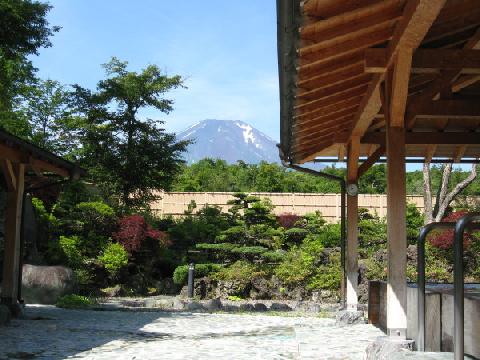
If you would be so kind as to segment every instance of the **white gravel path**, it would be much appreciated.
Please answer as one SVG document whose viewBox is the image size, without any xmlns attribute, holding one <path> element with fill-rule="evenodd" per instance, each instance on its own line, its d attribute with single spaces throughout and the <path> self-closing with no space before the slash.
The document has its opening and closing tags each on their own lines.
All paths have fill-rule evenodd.
<svg viewBox="0 0 480 360">
<path fill-rule="evenodd" d="M 139 359 L 143 360 L 154 359 L 229 359 L 362 359 L 364 351 L 368 344 L 383 333 L 374 327 L 366 324 L 340 328 L 335 326 L 334 320 L 310 317 L 291 317 L 236 314 L 206 314 L 151 312 L 96 311 L 78 310 L 65 310 L 47 306 L 27 306 L 26 315 L 37 320 L 14 320 L 8 327 L 0 327 L 0 359 Z"/>
</svg>

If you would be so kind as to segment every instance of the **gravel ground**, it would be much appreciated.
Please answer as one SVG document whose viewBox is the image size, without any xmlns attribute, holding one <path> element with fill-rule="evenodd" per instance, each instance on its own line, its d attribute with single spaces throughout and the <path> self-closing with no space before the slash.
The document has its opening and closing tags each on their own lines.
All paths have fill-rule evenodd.
<svg viewBox="0 0 480 360">
<path fill-rule="evenodd" d="M 333 319 L 309 317 L 292 317 L 238 314 L 223 314 L 148 312 L 69 310 L 60 309 L 50 306 L 28 306 L 26 310 L 28 320 L 14 320 L 8 327 L 0 327 L 0 359 L 140 359 L 144 360 L 153 359 L 249 359 L 362 359 L 364 351 L 368 344 L 383 333 L 374 327 L 366 324 L 347 327 L 336 327 Z"/>
</svg>

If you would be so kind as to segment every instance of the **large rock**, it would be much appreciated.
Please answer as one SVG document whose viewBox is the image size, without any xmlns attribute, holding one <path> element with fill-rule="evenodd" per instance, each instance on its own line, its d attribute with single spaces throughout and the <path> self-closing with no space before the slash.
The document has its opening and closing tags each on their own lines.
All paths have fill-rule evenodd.
<svg viewBox="0 0 480 360">
<path fill-rule="evenodd" d="M 336 315 L 336 325 L 339 326 L 353 325 L 358 324 L 362 324 L 366 323 L 364 316 L 364 313 L 361 311 L 353 311 L 345 310 L 343 311 L 339 311 Z"/>
<path fill-rule="evenodd" d="M 390 360 L 394 358 L 397 354 L 403 353 L 407 350 L 412 350 L 414 342 L 413 340 L 395 339 L 387 336 L 379 337 L 367 347 L 364 358 L 366 360 Z"/>
<path fill-rule="evenodd" d="M 77 287 L 76 279 L 72 270 L 68 268 L 60 266 L 39 266 L 26 264 L 23 266 L 22 279 L 22 296 L 26 303 L 37 304 L 55 304 L 58 298 L 65 295 L 74 293 Z"/>
<path fill-rule="evenodd" d="M 238 296 L 242 298 L 247 298 L 249 295 L 251 287 L 251 283 L 249 282 L 246 283 L 242 281 L 232 280 L 226 280 L 224 281 L 219 281 L 216 290 L 216 297 L 224 299 L 228 298 L 230 296 Z"/>
</svg>

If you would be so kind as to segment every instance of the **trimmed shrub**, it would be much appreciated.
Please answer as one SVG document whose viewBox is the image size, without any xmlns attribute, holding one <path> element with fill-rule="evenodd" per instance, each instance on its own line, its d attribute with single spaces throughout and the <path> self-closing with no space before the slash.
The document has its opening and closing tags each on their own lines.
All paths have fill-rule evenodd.
<svg viewBox="0 0 480 360">
<path fill-rule="evenodd" d="M 220 280 L 235 280 L 244 282 L 248 282 L 252 278 L 256 276 L 264 276 L 266 272 L 250 262 L 239 260 L 234 263 L 229 267 L 225 267 L 219 271 L 215 275 L 214 273 L 214 278 Z"/>
<path fill-rule="evenodd" d="M 235 249 L 236 245 L 231 243 L 211 243 L 213 244 L 207 243 L 199 243 L 201 244 L 196 244 L 196 249 L 205 250 L 213 250 L 223 252 L 230 252 L 234 247 Z"/>
<path fill-rule="evenodd" d="M 77 236 L 73 236 L 69 237 L 65 236 L 60 236 L 59 241 L 59 246 L 61 250 L 65 256 L 67 260 L 67 264 L 71 267 L 75 269 L 81 267 L 84 262 L 84 257 L 81 251 L 81 238 Z"/>
<path fill-rule="evenodd" d="M 261 254 L 261 256 L 264 260 L 272 262 L 280 262 L 284 260 L 286 252 L 282 250 L 278 250 L 274 251 L 267 251 Z"/>
<path fill-rule="evenodd" d="M 109 243 L 103 252 L 98 258 L 99 261 L 112 276 L 116 276 L 120 269 L 128 264 L 128 254 L 122 245 L 118 243 Z"/>
<path fill-rule="evenodd" d="M 294 227 L 297 222 L 301 219 L 301 217 L 295 214 L 291 213 L 283 213 L 277 216 L 277 221 L 280 226 L 286 229 L 289 229 Z"/>
<path fill-rule="evenodd" d="M 428 240 L 431 245 L 440 249 L 452 249 L 453 245 L 453 241 L 454 229 L 446 229 L 448 230 L 434 231 L 428 236 Z M 455 222 L 468 213 L 465 211 L 458 211 L 450 214 L 442 219 L 442 222 Z M 467 249 L 470 244 L 472 240 L 471 234 L 465 232 L 464 237 L 464 248 Z"/>
<path fill-rule="evenodd" d="M 236 247 L 231 250 L 231 252 L 235 254 L 247 255 L 259 255 L 267 251 L 268 249 L 264 247 L 258 246 L 243 246 L 241 247 Z"/>
</svg>

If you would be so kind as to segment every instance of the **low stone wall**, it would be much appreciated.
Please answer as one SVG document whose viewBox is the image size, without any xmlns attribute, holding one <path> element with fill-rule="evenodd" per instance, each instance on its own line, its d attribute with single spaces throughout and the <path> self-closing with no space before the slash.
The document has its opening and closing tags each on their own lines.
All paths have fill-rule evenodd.
<svg viewBox="0 0 480 360">
<path fill-rule="evenodd" d="M 439 352 L 449 352 L 453 351 L 454 318 L 452 285 L 447 284 L 442 286 L 427 285 L 426 298 L 426 332 L 425 343 L 426 351 Z M 465 353 L 480 359 L 480 293 L 471 290 L 466 292 L 464 313 L 465 313 L 464 329 L 465 333 Z M 369 322 L 386 330 L 386 283 L 382 281 L 372 281 L 369 285 Z M 407 337 L 416 341 L 418 334 L 418 300 L 418 296 L 416 284 L 409 284 L 407 291 Z M 473 289 L 475 285 L 465 286 Z"/>
</svg>

